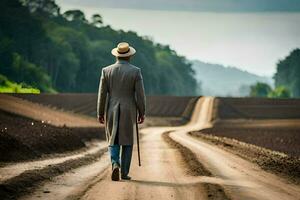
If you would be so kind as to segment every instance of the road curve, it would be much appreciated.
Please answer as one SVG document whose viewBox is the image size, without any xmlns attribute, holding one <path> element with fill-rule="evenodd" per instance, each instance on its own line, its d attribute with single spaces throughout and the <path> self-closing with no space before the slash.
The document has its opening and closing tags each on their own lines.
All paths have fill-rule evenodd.
<svg viewBox="0 0 300 200">
<path fill-rule="evenodd" d="M 183 167 L 182 160 L 178 151 L 164 142 L 161 136 L 167 131 L 185 128 L 187 126 L 180 126 L 176 127 L 157 127 L 145 128 L 140 131 L 142 135 L 141 146 L 142 167 L 137 166 L 136 151 L 134 151 L 132 165 L 130 174 L 134 180 L 128 181 L 112 182 L 109 174 L 102 180 L 89 189 L 82 198 L 87 200 L 98 199 L 199 199 L 208 199 L 208 194 L 200 179 L 186 175 L 186 169 Z M 191 121 L 197 119 L 198 113 L 194 112 L 193 116 Z M 195 106 L 200 108 L 202 101 Z"/>
<path fill-rule="evenodd" d="M 89 200 L 108 199 L 174 199 L 214 199 L 209 196 L 204 186 L 205 183 L 219 184 L 224 188 L 226 193 L 231 199 L 244 200 L 280 200 L 289 200 L 300 199 L 300 191 L 299 187 L 289 183 L 285 180 L 272 174 L 265 172 L 255 165 L 237 156 L 218 148 L 218 147 L 193 138 L 186 133 L 211 126 L 210 122 L 212 111 L 214 98 L 210 97 L 204 97 L 199 99 L 195 106 L 190 122 L 186 125 L 174 127 L 150 127 L 142 129 L 140 132 L 142 134 L 141 147 L 142 167 L 137 166 L 137 161 L 136 148 L 134 151 L 132 165 L 130 174 L 134 180 L 114 182 L 110 180 L 110 173 L 105 173 L 99 180 L 88 187 L 81 197 L 81 199 Z M 187 175 L 179 152 L 175 149 L 170 147 L 162 138 L 162 134 L 171 131 L 170 137 L 174 140 L 190 149 L 196 155 L 199 160 L 213 175 L 213 177 L 207 177 L 201 176 L 195 177 Z"/>
<path fill-rule="evenodd" d="M 221 149 L 216 146 L 207 143 L 198 139 L 193 138 L 187 134 L 190 131 L 199 130 L 208 126 L 212 112 L 213 98 L 204 98 L 202 105 L 196 108 L 194 112 L 200 113 L 197 120 L 183 128 L 173 131 L 170 135 L 171 138 L 177 142 L 187 147 L 195 153 L 200 161 L 216 178 L 208 180 L 210 182 L 222 185 L 228 195 L 233 199 L 257 199 L 261 200 L 265 199 L 267 200 L 300 199 L 300 187 L 287 182 L 287 181 L 273 174 L 265 172 L 256 165 Z M 201 110 L 196 110 L 200 108 L 201 106 Z"/>
</svg>

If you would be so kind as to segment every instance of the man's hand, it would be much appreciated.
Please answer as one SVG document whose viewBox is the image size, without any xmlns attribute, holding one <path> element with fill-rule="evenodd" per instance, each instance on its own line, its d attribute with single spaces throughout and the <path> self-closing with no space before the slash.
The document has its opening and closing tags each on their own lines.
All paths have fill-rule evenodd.
<svg viewBox="0 0 300 200">
<path fill-rule="evenodd" d="M 104 116 L 99 116 L 98 119 L 101 124 L 104 124 Z"/>
<path fill-rule="evenodd" d="M 144 122 L 144 118 L 146 117 L 143 116 L 138 116 L 138 124 L 142 124 Z"/>
</svg>

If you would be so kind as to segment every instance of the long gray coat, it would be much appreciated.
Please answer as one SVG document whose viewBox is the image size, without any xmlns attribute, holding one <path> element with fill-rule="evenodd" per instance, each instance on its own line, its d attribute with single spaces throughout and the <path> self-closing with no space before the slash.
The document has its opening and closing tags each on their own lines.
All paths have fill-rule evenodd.
<svg viewBox="0 0 300 200">
<path fill-rule="evenodd" d="M 133 66 L 128 62 L 123 60 L 119 60 L 115 63 L 102 69 L 102 72 L 99 85 L 97 108 L 97 116 L 105 116 L 105 131 L 107 140 L 109 145 L 113 145 L 117 132 L 119 133 L 119 139 L 118 144 L 123 145 L 131 145 L 134 143 L 133 139 L 136 132 L 136 125 L 137 111 L 141 116 L 145 115 L 146 100 L 144 90 L 143 80 L 140 68 Z"/>
</svg>

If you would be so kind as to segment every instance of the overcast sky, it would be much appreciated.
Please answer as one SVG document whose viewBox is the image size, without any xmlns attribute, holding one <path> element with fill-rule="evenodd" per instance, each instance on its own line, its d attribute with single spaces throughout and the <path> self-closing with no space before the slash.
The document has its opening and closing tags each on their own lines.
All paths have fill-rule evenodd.
<svg viewBox="0 0 300 200">
<path fill-rule="evenodd" d="M 75 5 L 82 6 L 97 6 L 109 8 L 126 8 L 143 9 L 166 10 L 174 10 L 197 11 L 201 11 L 234 12 L 245 12 L 262 11 L 300 11 L 300 0 L 60 0 L 57 2 L 62 2 Z"/>
</svg>

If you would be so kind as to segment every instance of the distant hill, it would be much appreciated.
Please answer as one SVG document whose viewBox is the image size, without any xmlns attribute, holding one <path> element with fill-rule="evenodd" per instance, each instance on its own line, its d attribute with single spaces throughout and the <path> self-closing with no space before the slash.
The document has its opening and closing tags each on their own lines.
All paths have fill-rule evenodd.
<svg viewBox="0 0 300 200">
<path fill-rule="evenodd" d="M 201 87 L 203 95 L 222 96 L 247 96 L 249 93 L 249 86 L 257 82 L 262 82 L 267 83 L 273 86 L 273 82 L 271 77 L 260 76 L 250 73 L 246 71 L 243 71 L 234 67 L 226 67 L 222 65 L 205 63 L 197 60 L 193 60 L 192 63 L 192 67 L 195 72 L 195 77 L 197 81 L 201 81 Z"/>
</svg>

